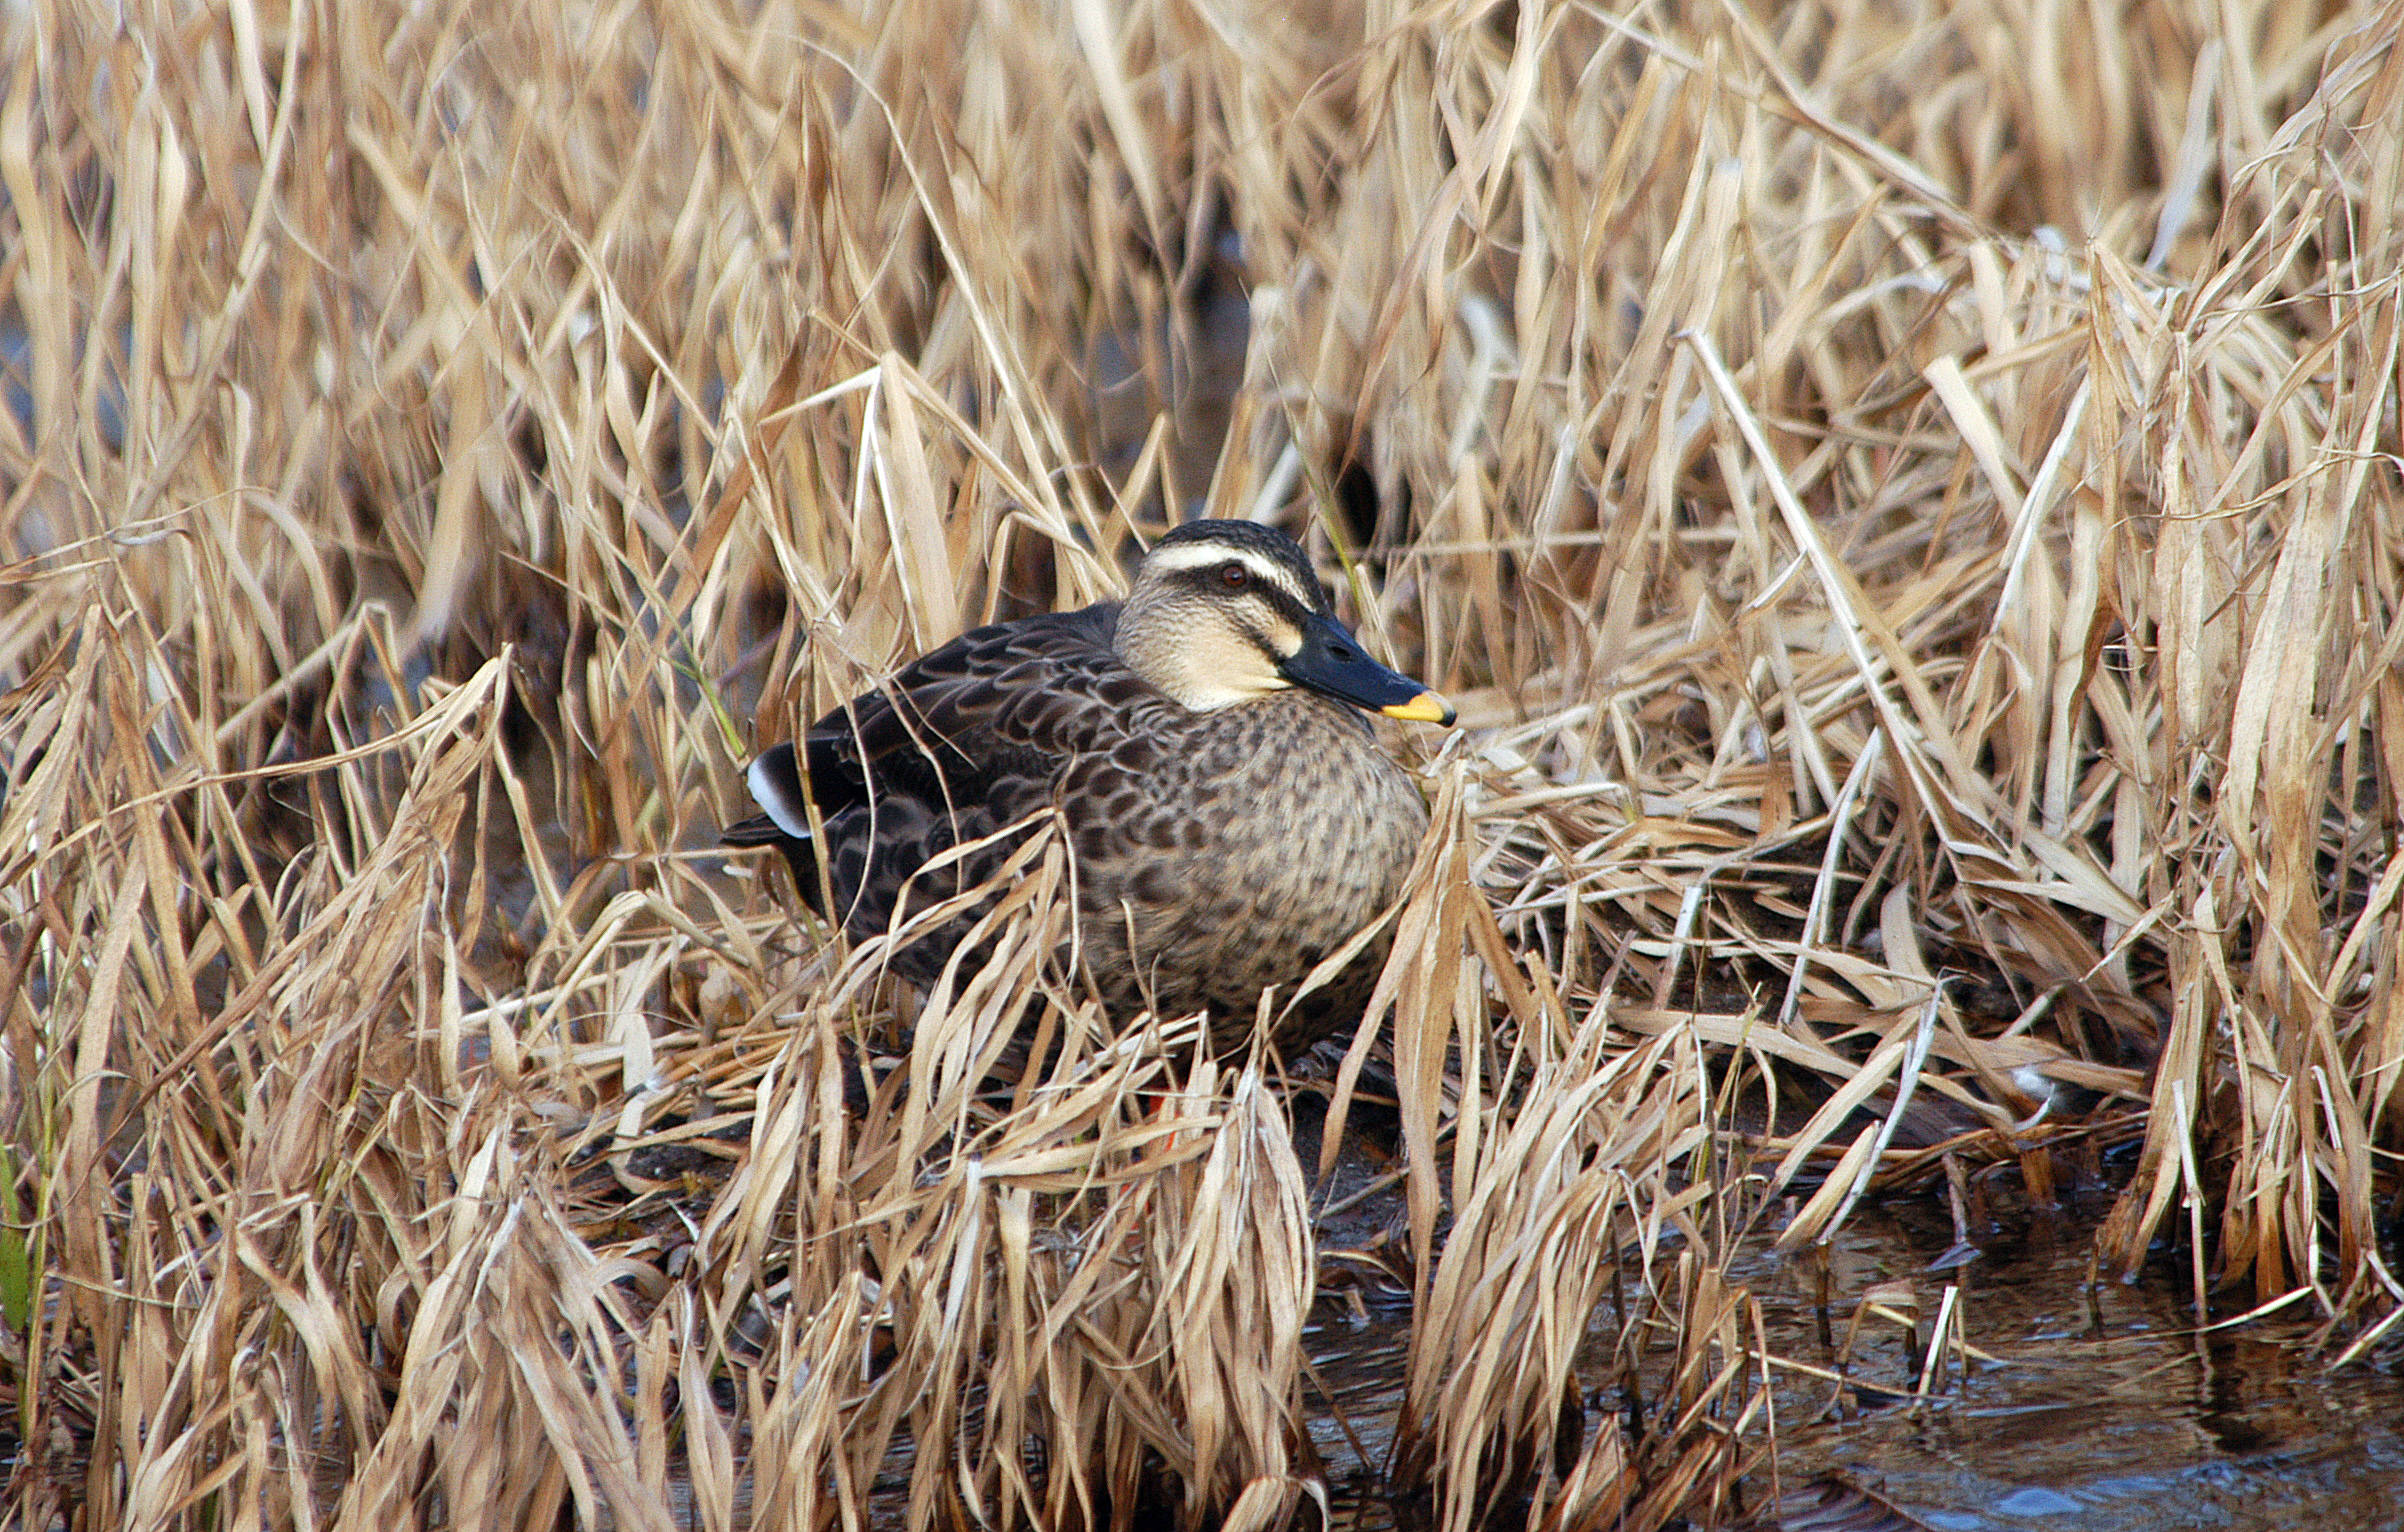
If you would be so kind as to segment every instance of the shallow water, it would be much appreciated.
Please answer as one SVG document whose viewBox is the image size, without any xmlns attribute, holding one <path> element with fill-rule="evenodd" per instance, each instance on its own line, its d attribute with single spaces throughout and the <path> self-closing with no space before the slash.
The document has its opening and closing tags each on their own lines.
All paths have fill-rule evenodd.
<svg viewBox="0 0 2404 1532">
<path fill-rule="evenodd" d="M 2306 1346 L 2311 1320 L 2277 1318 L 2199 1334 L 2180 1270 L 2158 1262 L 2139 1283 L 2089 1282 L 2092 1220 L 2038 1217 L 1956 1270 L 1929 1270 L 1952 1243 L 1951 1223 L 1933 1202 L 1907 1197 L 1859 1214 L 1830 1251 L 1830 1323 L 1837 1337 L 1871 1285 L 1909 1281 L 1918 1294 L 1923 1339 L 1948 1283 L 1959 1283 L 1962 1327 L 1969 1344 L 1992 1357 L 1963 1375 L 1949 1366 L 1926 1400 L 1878 1404 L 1911 1387 L 1915 1346 L 1899 1327 L 1865 1322 L 1851 1373 L 1857 1398 L 1839 1407 L 1827 1382 L 1792 1378 L 1779 1389 L 1776 1479 L 1766 1466 L 1745 1482 L 1743 1502 L 1757 1509 L 1825 1474 L 1870 1491 L 1941 1532 L 2155 1528 L 2159 1529 L 2404 1528 L 2404 1357 L 2394 1353 L 2335 1372 Z M 1373 1458 L 1385 1451 L 1399 1398 L 1405 1313 L 1378 1303 L 1365 1324 L 1339 1319 L 1321 1329 L 1319 1367 Z M 1773 1347 L 1794 1360 L 1827 1367 L 1811 1265 L 1754 1254 L 1732 1272 L 1759 1296 Z M 1344 1528 L 1395 1527 L 1394 1514 L 1364 1481 L 1340 1482 L 1359 1462 L 1339 1432 L 1314 1423 Z"/>
<path fill-rule="evenodd" d="M 2336 1372 L 2306 1347 L 2311 1321 L 2276 1318 L 2200 1334 L 2183 1279 L 2159 1262 L 2138 1283 L 2088 1282 L 2092 1230 L 2083 1224 L 2036 1222 L 2030 1237 L 1946 1276 L 1961 1280 L 1966 1337 L 1992 1357 L 1923 1408 L 1892 1407 L 1821 1421 L 1781 1413 L 1779 1468 L 1789 1478 L 1830 1470 L 1872 1488 L 1945 1532 L 2004 1529 L 2395 1527 L 2404 1524 L 2404 1358 L 2392 1354 Z M 1925 1270 L 1951 1239 L 1928 1228 L 1909 1203 L 1873 1210 L 1840 1236 L 1832 1264 L 1842 1310 L 1868 1281 L 1912 1277 L 1932 1311 L 1943 1279 Z M 1813 1307 L 1794 1269 L 1765 1262 L 1742 1274 L 1761 1296 L 1775 1345 L 1820 1361 Z"/>
</svg>

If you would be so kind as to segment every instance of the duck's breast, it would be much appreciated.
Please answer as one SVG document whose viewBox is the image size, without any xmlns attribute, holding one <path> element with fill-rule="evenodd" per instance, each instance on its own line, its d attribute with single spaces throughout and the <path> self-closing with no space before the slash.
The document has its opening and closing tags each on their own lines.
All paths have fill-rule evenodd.
<svg viewBox="0 0 2404 1532">
<path fill-rule="evenodd" d="M 1139 998 L 1172 1012 L 1202 1007 L 1248 1020 L 1260 990 L 1273 984 L 1286 991 L 1397 897 L 1428 821 L 1423 800 L 1409 776 L 1381 749 L 1359 713 L 1308 694 L 1292 693 L 1199 717 L 1183 738 L 1151 741 L 1070 775 L 1061 800 L 1076 834 L 1088 963 L 1111 990 L 1112 970 L 1122 971 Z"/>
</svg>

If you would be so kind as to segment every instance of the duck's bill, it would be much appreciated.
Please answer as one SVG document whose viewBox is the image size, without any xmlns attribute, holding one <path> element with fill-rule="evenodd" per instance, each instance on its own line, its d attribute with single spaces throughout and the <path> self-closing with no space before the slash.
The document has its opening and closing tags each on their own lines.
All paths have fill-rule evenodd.
<svg viewBox="0 0 2404 1532">
<path fill-rule="evenodd" d="M 1279 664 L 1285 679 L 1356 706 L 1402 720 L 1451 724 L 1456 712 L 1439 694 L 1371 659 L 1358 643 L 1330 618 L 1319 617 L 1304 628 L 1302 648 Z"/>
<path fill-rule="evenodd" d="M 1431 690 L 1421 689 L 1415 696 L 1404 702 L 1387 706 L 1379 710 L 1386 716 L 1402 720 L 1450 725 L 1456 720 L 1456 710 L 1443 697 Z"/>
</svg>

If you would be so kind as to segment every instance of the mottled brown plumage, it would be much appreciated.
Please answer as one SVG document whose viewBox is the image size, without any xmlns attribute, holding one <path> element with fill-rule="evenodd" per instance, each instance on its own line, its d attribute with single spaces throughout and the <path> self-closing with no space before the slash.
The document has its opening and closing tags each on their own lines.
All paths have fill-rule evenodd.
<svg viewBox="0 0 2404 1532">
<path fill-rule="evenodd" d="M 1325 594 L 1292 538 L 1246 522 L 1197 522 L 1172 531 L 1144 562 L 1129 600 L 977 629 L 925 655 L 882 686 L 817 720 L 796 749 L 779 745 L 752 763 L 751 791 L 769 813 L 729 828 L 729 842 L 779 846 L 805 901 L 858 938 L 887 930 L 896 914 L 985 881 L 1010 852 L 1015 836 L 913 881 L 928 859 L 1057 807 L 1075 856 L 1081 961 L 1114 1013 L 1211 1011 L 1215 1045 L 1231 1048 L 1248 1035 L 1264 988 L 1286 993 L 1397 897 L 1428 819 L 1420 791 L 1378 744 L 1362 708 L 1449 723 L 1442 700 L 1370 660 L 1335 622 Z M 1296 1047 L 1358 1017 L 1386 948 L 1381 941 L 1289 1016 L 1279 1041 Z M 972 913 L 896 954 L 894 968 L 915 983 L 930 983 L 974 919 Z M 808 831 L 810 800 L 818 811 L 828 863 Z"/>
</svg>

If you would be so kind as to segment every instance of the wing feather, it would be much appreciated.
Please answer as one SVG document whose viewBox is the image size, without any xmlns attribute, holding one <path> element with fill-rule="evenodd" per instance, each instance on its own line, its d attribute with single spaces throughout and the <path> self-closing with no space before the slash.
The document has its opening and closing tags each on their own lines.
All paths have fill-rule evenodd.
<svg viewBox="0 0 2404 1532">
<path fill-rule="evenodd" d="M 846 926 L 857 936 L 886 928 L 905 879 L 954 845 L 999 831 L 1048 806 L 1065 772 L 1111 759 L 1135 733 L 1153 726 L 1155 710 L 1181 711 L 1128 668 L 1111 647 L 1119 607 L 1103 605 L 975 629 L 917 659 L 878 687 L 825 714 L 809 728 L 791 765 L 806 761 L 806 789 L 795 772 L 789 788 L 812 795 L 825 828 L 828 869 Z M 947 884 L 974 886 L 1008 853 L 1000 845 L 962 864 Z M 806 841 L 785 848 L 799 870 L 808 852 Z"/>
</svg>

